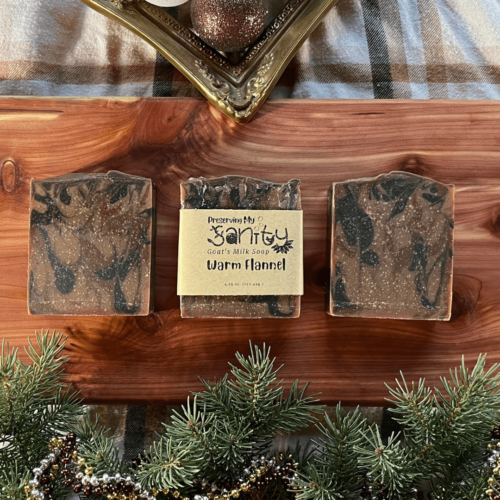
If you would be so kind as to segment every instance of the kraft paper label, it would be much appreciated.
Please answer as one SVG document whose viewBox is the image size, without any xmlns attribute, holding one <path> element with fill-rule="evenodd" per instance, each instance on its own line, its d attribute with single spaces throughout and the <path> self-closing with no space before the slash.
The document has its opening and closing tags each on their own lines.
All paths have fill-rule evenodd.
<svg viewBox="0 0 500 500">
<path fill-rule="evenodd" d="M 303 295 L 303 211 L 257 210 L 180 210 L 179 256 L 178 263 L 178 295 Z"/>
</svg>

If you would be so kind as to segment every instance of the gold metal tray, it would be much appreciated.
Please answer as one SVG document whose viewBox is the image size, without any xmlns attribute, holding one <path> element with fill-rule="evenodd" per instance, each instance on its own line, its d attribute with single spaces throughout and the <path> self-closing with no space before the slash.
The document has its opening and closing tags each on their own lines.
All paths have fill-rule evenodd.
<svg viewBox="0 0 500 500">
<path fill-rule="evenodd" d="M 289 0 L 256 43 L 250 47 L 240 60 L 234 63 L 217 51 L 206 44 L 187 27 L 183 25 L 164 10 L 149 3 L 145 0 L 80 0 L 85 4 L 125 26 L 150 44 L 185 75 L 213 105 L 237 122 L 246 123 L 252 118 L 269 95 L 287 66 L 301 45 L 338 0 Z"/>
</svg>

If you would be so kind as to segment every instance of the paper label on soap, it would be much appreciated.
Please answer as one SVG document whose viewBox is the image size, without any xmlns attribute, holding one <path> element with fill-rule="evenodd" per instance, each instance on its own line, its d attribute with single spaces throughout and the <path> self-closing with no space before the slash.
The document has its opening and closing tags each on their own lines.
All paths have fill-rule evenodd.
<svg viewBox="0 0 500 500">
<path fill-rule="evenodd" d="M 215 295 L 224 296 L 247 295 L 303 295 L 303 211 L 269 210 L 180 210 L 179 254 L 178 263 L 178 295 Z"/>
</svg>

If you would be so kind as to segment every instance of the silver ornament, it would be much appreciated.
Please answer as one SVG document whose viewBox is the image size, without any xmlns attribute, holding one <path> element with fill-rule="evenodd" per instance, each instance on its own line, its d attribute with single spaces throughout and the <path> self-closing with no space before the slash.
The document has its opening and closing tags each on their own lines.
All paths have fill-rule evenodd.
<svg viewBox="0 0 500 500">
<path fill-rule="evenodd" d="M 33 473 L 36 477 L 37 476 L 42 474 L 42 469 L 39 467 L 33 469 Z"/>
<path fill-rule="evenodd" d="M 96 476 L 92 476 L 90 480 L 90 484 L 95 487 L 97 487 L 99 485 L 99 481 L 97 477 Z"/>
<path fill-rule="evenodd" d="M 109 475 L 105 473 L 102 477 L 102 481 L 104 484 L 108 484 L 109 482 Z"/>
</svg>

